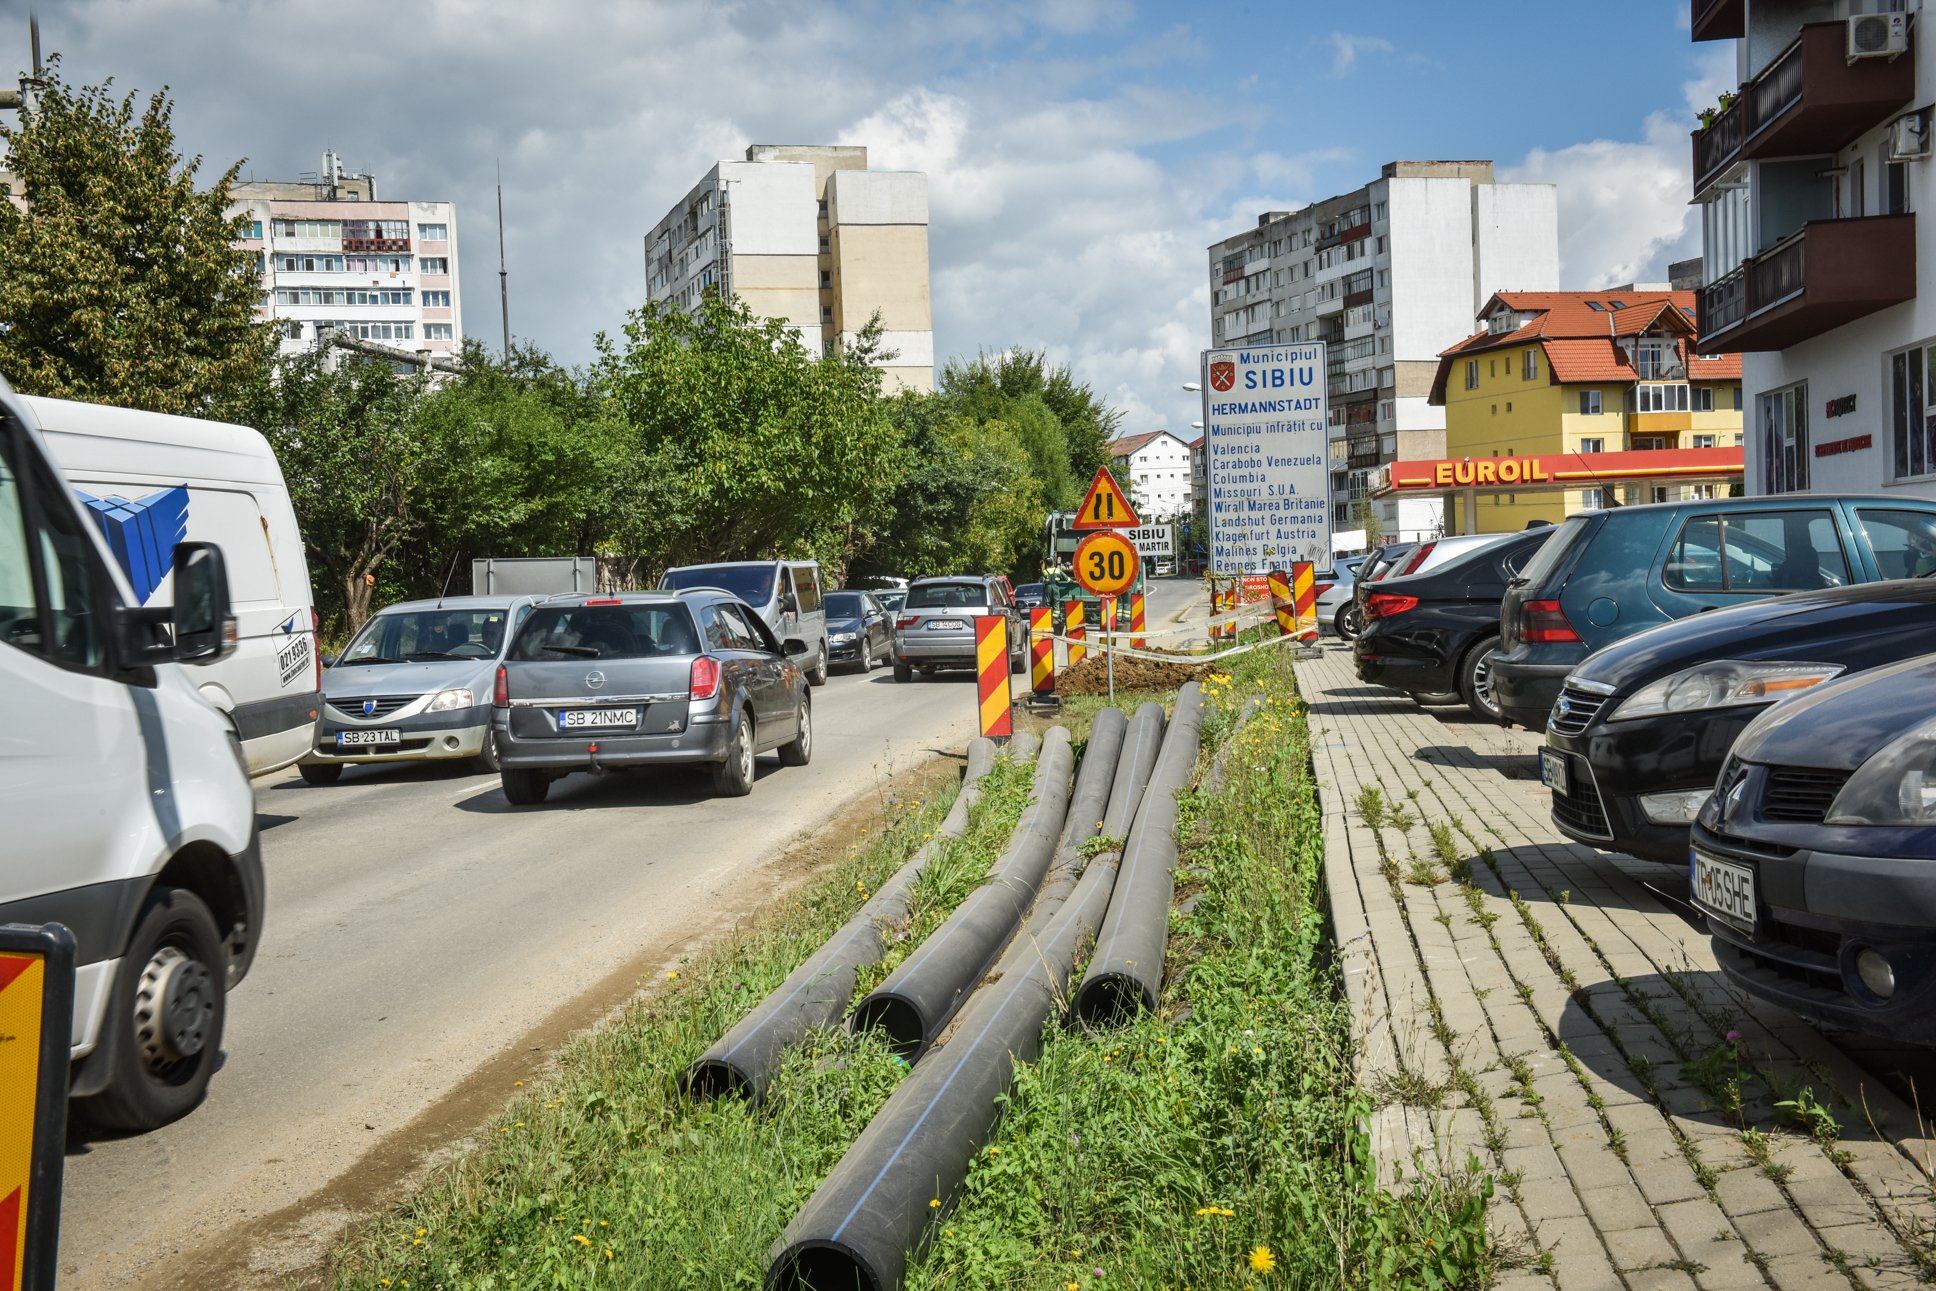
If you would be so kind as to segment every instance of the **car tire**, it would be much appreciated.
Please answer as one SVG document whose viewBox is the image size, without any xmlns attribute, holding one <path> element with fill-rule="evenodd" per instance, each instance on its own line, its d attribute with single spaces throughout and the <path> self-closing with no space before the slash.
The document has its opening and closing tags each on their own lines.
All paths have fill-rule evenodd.
<svg viewBox="0 0 1936 1291">
<path fill-rule="evenodd" d="M 505 769 L 500 772 L 503 794 L 511 805 L 536 805 L 544 802 L 548 794 L 550 779 L 545 772 L 533 770 Z"/>
<path fill-rule="evenodd" d="M 1013 675 L 1023 674 L 1027 668 L 1027 653 L 1011 654 L 1009 661 L 1009 672 Z"/>
<path fill-rule="evenodd" d="M 1352 603 L 1340 608 L 1334 619 L 1334 630 L 1340 638 L 1346 641 L 1355 640 L 1363 630 L 1362 610 L 1357 604 Z"/>
<path fill-rule="evenodd" d="M 743 712 L 738 717 L 723 760 L 712 765 L 711 774 L 714 792 L 721 796 L 745 796 L 751 792 L 754 776 L 754 732 L 751 718 Z"/>
<path fill-rule="evenodd" d="M 108 1042 L 114 1046 L 108 1086 L 101 1093 L 79 1101 L 88 1121 L 102 1128 L 141 1132 L 153 1131 L 183 1117 L 199 1104 L 219 1063 L 226 1009 L 227 951 L 211 911 L 195 893 L 182 888 L 158 888 L 152 893 L 132 935 L 115 978 L 104 1025 L 124 1028 Z"/>
<path fill-rule="evenodd" d="M 799 711 L 799 732 L 794 740 L 780 747 L 777 751 L 780 763 L 784 766 L 796 767 L 809 765 L 812 748 L 811 704 L 803 694 Z"/>
<path fill-rule="evenodd" d="M 873 661 L 870 642 L 864 635 L 860 642 L 856 671 L 863 675 L 871 673 L 873 666 Z"/>
<path fill-rule="evenodd" d="M 298 770 L 305 783 L 314 786 L 324 786 L 336 783 L 340 779 L 343 769 L 343 764 L 337 763 L 327 764 L 300 764 Z"/>
<path fill-rule="evenodd" d="M 910 666 L 904 662 L 896 661 L 893 666 L 894 677 L 897 683 L 907 683 L 913 680 L 913 672 Z"/>
<path fill-rule="evenodd" d="M 1464 702 L 1462 695 L 1456 691 L 1450 692 L 1410 692 L 1410 696 L 1418 705 L 1437 707 L 1455 705 Z"/>
<path fill-rule="evenodd" d="M 814 667 L 808 675 L 809 682 L 814 686 L 825 686 L 829 675 L 828 652 L 824 641 L 818 650 Z"/>
<path fill-rule="evenodd" d="M 476 773 L 485 774 L 495 774 L 501 772 L 502 768 L 498 755 L 495 730 L 487 726 L 480 752 L 472 759 Z"/>
<path fill-rule="evenodd" d="M 1475 717 L 1490 723 L 1499 723 L 1501 714 L 1491 694 L 1488 682 L 1487 669 L 1491 657 L 1499 652 L 1500 639 L 1496 636 L 1488 636 L 1469 649 L 1462 662 L 1459 675 L 1462 695 Z"/>
</svg>

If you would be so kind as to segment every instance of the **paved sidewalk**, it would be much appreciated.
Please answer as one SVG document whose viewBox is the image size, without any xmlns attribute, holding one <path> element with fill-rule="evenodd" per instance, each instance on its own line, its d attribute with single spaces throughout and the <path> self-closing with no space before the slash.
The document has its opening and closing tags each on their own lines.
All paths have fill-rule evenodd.
<svg viewBox="0 0 1936 1291">
<path fill-rule="evenodd" d="M 1357 681 L 1347 649 L 1330 642 L 1319 660 L 1298 663 L 1323 808 L 1328 894 L 1356 1025 L 1364 1040 L 1360 1077 L 1383 1101 L 1372 1130 L 1382 1175 L 1395 1184 L 1423 1169 L 1456 1172 L 1475 1160 L 1497 1180 L 1492 1227 L 1517 1257 L 1498 1285 L 1516 1288 L 1904 1288 L 1920 1284 L 1919 1263 L 1936 1273 L 1936 1213 L 1930 1202 L 1931 1127 L 1910 1107 L 1794 1014 L 1728 992 L 1705 937 L 1646 881 L 1656 868 L 1567 841 L 1551 824 L 1536 765 L 1537 735 L 1468 722 L 1466 709 L 1426 711 L 1396 692 Z M 1774 1106 L 1803 1092 L 1824 1111 L 1801 1122 Z"/>
</svg>

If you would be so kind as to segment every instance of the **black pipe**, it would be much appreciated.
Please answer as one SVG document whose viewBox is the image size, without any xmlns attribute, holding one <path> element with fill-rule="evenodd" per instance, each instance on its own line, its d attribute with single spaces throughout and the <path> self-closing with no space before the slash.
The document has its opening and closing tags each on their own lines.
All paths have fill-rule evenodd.
<svg viewBox="0 0 1936 1291">
<path fill-rule="evenodd" d="M 948 842 L 967 832 L 969 812 L 981 795 L 980 780 L 994 765 L 997 749 L 991 740 L 979 738 L 969 742 L 964 780 L 956 800 L 932 839 L 878 889 L 858 913 L 719 1041 L 685 1069 L 680 1078 L 682 1091 L 697 1098 L 735 1092 L 756 1102 L 762 1098 L 786 1051 L 801 1042 L 810 1030 L 837 1026 L 851 1001 L 858 967 L 879 961 L 887 949 L 885 930 L 908 918 L 907 890 L 929 860 Z M 1035 736 L 1017 736 L 1007 750 L 1012 757 L 1029 757 L 1037 747 Z"/>
<path fill-rule="evenodd" d="M 1124 741 L 1127 719 L 1119 709 L 1103 708 L 1093 716 L 1082 762 L 1078 772 L 1057 853 L 1019 932 L 1038 935 L 1063 903 L 1086 867 L 1081 847 L 1102 830 L 1115 771 Z"/>
<path fill-rule="evenodd" d="M 1178 855 L 1176 795 L 1190 784 L 1197 759 L 1203 714 L 1201 688 L 1194 681 L 1181 688 L 1156 767 L 1151 776 L 1124 849 L 1120 875 L 1089 966 L 1075 997 L 1075 1016 L 1088 1027 L 1115 1023 L 1140 1009 L 1156 1009 L 1174 885 L 1173 871 Z"/>
<path fill-rule="evenodd" d="M 1017 937 L 962 1011 L 945 1043 L 938 1044 L 900 1085 L 769 1251 L 767 1291 L 898 1291 L 909 1259 L 953 1206 L 973 1158 L 991 1139 L 1016 1064 L 1039 1057 L 1045 1020 L 1065 990 L 1074 965 L 1104 915 L 1116 876 L 1112 855 L 1092 859 L 1075 889 L 1040 937 Z"/>
<path fill-rule="evenodd" d="M 884 1032 L 899 1053 L 913 1061 L 938 1033 L 999 954 L 1030 906 L 1056 852 L 1068 809 L 1073 756 L 1067 729 L 1056 725 L 1045 734 L 1029 804 L 988 877 L 856 1008 L 851 1025 L 857 1033 L 874 1027 Z"/>
<path fill-rule="evenodd" d="M 1128 724 L 1107 808 L 1097 831 L 1121 841 L 1126 838 L 1133 824 L 1138 807 L 1157 760 L 1164 735 L 1165 716 L 1163 706 L 1151 701 L 1141 706 Z"/>
</svg>

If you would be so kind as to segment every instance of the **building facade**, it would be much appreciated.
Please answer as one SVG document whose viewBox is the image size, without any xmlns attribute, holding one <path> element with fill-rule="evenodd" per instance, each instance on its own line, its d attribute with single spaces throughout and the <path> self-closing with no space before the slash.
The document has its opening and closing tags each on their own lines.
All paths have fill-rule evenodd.
<svg viewBox="0 0 1936 1291">
<path fill-rule="evenodd" d="M 1550 291 L 1558 287 L 1557 203 L 1555 186 L 1495 184 L 1491 161 L 1392 161 L 1371 184 L 1293 212 L 1263 212 L 1255 228 L 1210 246 L 1211 346 L 1326 341 L 1333 530 L 1358 528 L 1373 518 L 1386 538 L 1430 536 L 1443 528 L 1443 510 L 1435 500 L 1371 500 L 1367 486 L 1378 466 L 1400 458 L 1437 457 L 1444 451 L 1445 413 L 1428 400 L 1441 351 L 1469 335 L 1471 320 L 1495 290 Z"/>
<path fill-rule="evenodd" d="M 455 205 L 449 202 L 380 200 L 373 175 L 346 173 L 334 153 L 325 151 L 321 173 L 294 181 L 251 181 L 234 183 L 229 214 L 247 218 L 248 234 L 238 245 L 256 254 L 263 273 L 262 315 L 275 320 L 284 353 L 297 353 L 334 334 L 422 356 L 450 358 L 459 350 L 462 334 Z"/>
<path fill-rule="evenodd" d="M 877 311 L 884 329 L 878 348 L 885 389 L 932 390 L 934 364 L 927 235 L 928 211 L 925 173 L 869 171 L 864 146 L 751 145 L 744 161 L 721 160 L 645 237 L 647 298 L 687 309 L 696 308 L 710 289 L 736 293 L 758 317 L 782 319 L 801 344 L 821 355 L 847 351 Z"/>
<path fill-rule="evenodd" d="M 1693 139 L 1694 192 L 1704 223 L 1699 349 L 1742 351 L 1747 415 L 1746 488 L 1752 495 L 1793 491 L 1936 494 L 1936 295 L 1919 289 L 1936 271 L 1936 232 L 1920 223 L 1916 207 L 1936 190 L 1931 161 L 1931 101 L 1936 98 L 1936 59 L 1923 58 L 1927 34 L 1905 0 L 1842 0 L 1828 4 L 1693 0 L 1693 39 L 1734 41 L 1737 89 L 1706 113 Z"/>
<path fill-rule="evenodd" d="M 1466 460 L 1741 447 L 1743 421 L 1740 355 L 1697 353 L 1693 317 L 1696 292 L 1632 285 L 1592 292 L 1496 292 L 1478 316 L 1481 331 L 1442 354 L 1429 398 L 1445 415 L 1445 458 Z M 1556 522 L 1583 509 L 1714 495 L 1714 482 L 1606 487 L 1584 482 L 1565 491 L 1491 492 L 1476 495 L 1476 532 L 1513 531 L 1535 520 Z"/>
<path fill-rule="evenodd" d="M 1110 455 L 1120 477 L 1128 481 L 1131 500 L 1144 524 L 1188 523 L 1193 513 L 1193 452 L 1191 443 L 1161 430 L 1124 437 L 1110 443 Z"/>
</svg>

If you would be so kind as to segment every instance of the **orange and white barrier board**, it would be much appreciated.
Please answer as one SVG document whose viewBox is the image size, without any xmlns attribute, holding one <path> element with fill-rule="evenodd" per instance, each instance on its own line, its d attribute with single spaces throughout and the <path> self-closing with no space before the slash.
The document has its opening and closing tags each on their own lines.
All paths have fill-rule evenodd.
<svg viewBox="0 0 1936 1291">
<path fill-rule="evenodd" d="M 1067 655 L 1068 666 L 1072 668 L 1084 660 L 1086 653 L 1086 629 L 1084 625 L 1085 602 L 1079 600 L 1065 601 L 1065 636 L 1068 640 Z"/>
<path fill-rule="evenodd" d="M 1038 695 L 1052 693 L 1055 688 L 1054 638 L 1051 608 L 1045 606 L 1030 609 L 1031 690 Z"/>
<path fill-rule="evenodd" d="M 999 615 L 976 617 L 977 657 L 980 733 L 987 738 L 1006 737 L 1012 735 L 1012 704 L 1006 619 Z"/>
</svg>

